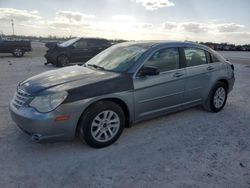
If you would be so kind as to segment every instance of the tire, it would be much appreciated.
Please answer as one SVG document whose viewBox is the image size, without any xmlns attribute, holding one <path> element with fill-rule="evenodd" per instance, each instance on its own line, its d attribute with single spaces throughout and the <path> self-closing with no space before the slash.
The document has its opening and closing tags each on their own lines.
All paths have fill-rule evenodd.
<svg viewBox="0 0 250 188">
<path fill-rule="evenodd" d="M 100 101 L 90 106 L 86 111 L 81 118 L 79 126 L 79 133 L 80 139 L 86 142 L 90 146 L 96 148 L 102 148 L 110 145 L 114 143 L 120 136 L 125 126 L 125 116 L 123 111 L 121 107 L 115 103 L 110 101 Z"/>
<path fill-rule="evenodd" d="M 70 62 L 69 63 L 69 58 L 65 55 L 60 55 L 59 57 L 58 55 L 56 66 L 58 67 L 62 67 L 67 66 Z"/>
<path fill-rule="evenodd" d="M 12 53 L 14 57 L 22 57 L 24 54 L 23 50 L 19 48 L 15 48 Z"/>
<path fill-rule="evenodd" d="M 210 92 L 208 97 L 204 105 L 203 105 L 205 109 L 211 112 L 215 112 L 216 113 L 220 111 L 224 108 L 225 105 L 227 100 L 228 90 L 227 86 L 223 83 L 221 82 L 217 82 L 213 87 Z"/>
</svg>

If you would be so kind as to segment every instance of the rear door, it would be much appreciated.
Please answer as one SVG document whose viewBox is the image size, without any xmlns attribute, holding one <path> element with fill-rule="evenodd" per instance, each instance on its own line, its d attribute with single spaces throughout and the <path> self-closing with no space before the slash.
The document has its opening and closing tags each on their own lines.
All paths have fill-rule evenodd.
<svg viewBox="0 0 250 188">
<path fill-rule="evenodd" d="M 88 46 L 90 51 L 89 51 L 90 53 L 90 57 L 88 58 L 91 58 L 95 56 L 103 50 L 104 50 L 103 44 L 101 39 L 88 39 Z"/>
<path fill-rule="evenodd" d="M 183 50 L 184 57 L 186 66 L 187 80 L 185 86 L 185 94 L 184 101 L 186 105 L 192 105 L 198 103 L 200 103 L 207 95 L 207 91 L 208 85 L 210 80 L 211 72 L 209 64 L 209 59 L 208 54 L 205 50 L 197 48 L 189 47 L 184 47 Z"/>
<path fill-rule="evenodd" d="M 180 63 L 179 48 L 165 48 L 157 51 L 145 62 L 143 66 L 153 66 L 158 68 L 161 74 L 152 76 L 141 77 L 140 78 L 138 74 L 134 79 L 134 86 L 135 116 L 137 120 L 141 120 L 158 115 L 159 115 L 177 108 L 180 107 L 183 101 L 184 92 L 185 76 L 185 70 L 180 68 Z"/>
</svg>

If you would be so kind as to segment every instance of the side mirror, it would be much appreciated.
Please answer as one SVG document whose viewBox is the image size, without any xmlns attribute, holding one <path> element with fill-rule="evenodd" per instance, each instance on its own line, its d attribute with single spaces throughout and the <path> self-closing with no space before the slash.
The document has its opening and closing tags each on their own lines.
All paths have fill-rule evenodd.
<svg viewBox="0 0 250 188">
<path fill-rule="evenodd" d="M 159 75 L 160 72 L 158 68 L 151 66 L 146 66 L 142 67 L 139 73 L 139 76 L 142 77 L 146 76 Z"/>
</svg>

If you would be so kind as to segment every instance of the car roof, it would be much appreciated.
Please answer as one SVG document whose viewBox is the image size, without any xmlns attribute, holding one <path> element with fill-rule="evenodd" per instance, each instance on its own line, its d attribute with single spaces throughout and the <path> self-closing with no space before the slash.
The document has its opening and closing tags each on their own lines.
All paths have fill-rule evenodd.
<svg viewBox="0 0 250 188">
<path fill-rule="evenodd" d="M 96 40 L 109 41 L 107 39 L 101 38 L 97 38 L 91 37 L 93 38 L 89 37 L 90 38 L 86 37 L 83 37 L 79 38 L 78 36 L 78 39 L 82 39 L 91 40 Z"/>
<path fill-rule="evenodd" d="M 191 46 L 204 48 L 208 49 L 208 47 L 194 42 L 183 41 L 179 41 L 163 40 L 153 40 L 151 41 L 139 41 L 125 42 L 121 43 L 122 45 L 127 46 L 134 45 L 143 47 L 147 48 L 159 46 L 165 45 L 169 45 L 184 46 Z"/>
</svg>

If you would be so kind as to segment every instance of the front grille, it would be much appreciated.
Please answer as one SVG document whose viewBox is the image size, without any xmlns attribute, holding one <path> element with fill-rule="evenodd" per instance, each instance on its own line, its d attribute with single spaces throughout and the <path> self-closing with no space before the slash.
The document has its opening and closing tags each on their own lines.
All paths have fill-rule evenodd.
<svg viewBox="0 0 250 188">
<path fill-rule="evenodd" d="M 18 109 L 27 103 L 27 101 L 31 98 L 29 94 L 26 92 L 20 89 L 17 89 L 17 90 L 12 101 L 12 105 L 16 108 Z"/>
</svg>

